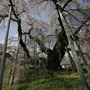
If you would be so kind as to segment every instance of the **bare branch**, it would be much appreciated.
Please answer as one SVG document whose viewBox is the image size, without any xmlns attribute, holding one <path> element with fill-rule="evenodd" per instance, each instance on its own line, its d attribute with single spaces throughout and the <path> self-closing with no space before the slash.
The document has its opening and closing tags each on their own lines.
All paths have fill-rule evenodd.
<svg viewBox="0 0 90 90">
<path fill-rule="evenodd" d="M 89 21 L 89 19 L 83 22 L 82 23 L 74 33 L 74 35 L 78 34 L 81 29 L 83 26 L 84 25 Z"/>
<path fill-rule="evenodd" d="M 67 6 L 72 0 L 68 0 L 65 4 L 62 9 L 64 10 Z"/>
</svg>

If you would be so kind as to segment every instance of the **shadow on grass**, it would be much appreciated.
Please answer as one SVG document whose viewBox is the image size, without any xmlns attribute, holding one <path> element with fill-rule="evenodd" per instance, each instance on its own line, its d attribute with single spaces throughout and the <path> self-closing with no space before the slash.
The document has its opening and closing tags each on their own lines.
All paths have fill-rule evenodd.
<svg viewBox="0 0 90 90">
<path fill-rule="evenodd" d="M 39 74 L 39 72 L 35 72 L 35 70 L 29 70 L 25 73 L 24 73 L 20 79 L 19 83 L 29 83 L 27 82 L 32 83 L 34 80 L 34 82 L 41 79 L 47 79 L 53 77 L 54 77 L 52 72 L 50 72 L 44 73 L 46 72 Z"/>
<path fill-rule="evenodd" d="M 29 84 L 21 85 L 20 88 L 19 86 L 17 90 L 81 90 L 81 85 L 79 85 L 79 81 L 74 79 L 73 81 L 73 79 L 69 79 L 68 77 L 68 79 L 62 78 L 52 78 L 50 79 L 40 79 L 39 81 L 31 83 L 29 86 Z"/>
<path fill-rule="evenodd" d="M 25 79 L 22 80 L 24 81 L 20 82 L 24 84 L 23 85 L 21 84 L 18 88 L 17 90 L 82 90 L 80 83 L 78 78 L 74 77 L 69 77 L 69 75 L 66 75 L 64 78 L 64 73 L 60 74 L 59 72 L 54 74 L 51 72 L 50 72 L 47 74 L 43 74 L 43 75 L 39 77 L 40 76 L 35 73 L 36 72 L 30 71 L 29 73 L 25 74 Z"/>
<path fill-rule="evenodd" d="M 20 86 L 16 89 L 19 90 L 27 90 L 28 86 L 29 85 L 23 85 L 21 86 Z"/>
</svg>

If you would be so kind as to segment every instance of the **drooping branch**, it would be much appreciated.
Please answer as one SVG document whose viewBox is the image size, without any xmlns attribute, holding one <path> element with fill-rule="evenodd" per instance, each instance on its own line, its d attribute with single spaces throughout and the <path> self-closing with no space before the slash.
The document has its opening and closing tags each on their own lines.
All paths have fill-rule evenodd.
<svg viewBox="0 0 90 90">
<path fill-rule="evenodd" d="M 12 11 L 14 15 L 17 20 L 16 23 L 17 21 L 18 26 L 18 30 L 20 41 L 19 42 L 23 49 L 25 51 L 28 58 L 32 58 L 31 57 L 27 48 L 25 44 L 22 39 L 22 31 L 21 24 L 21 20 L 17 15 L 14 9 L 13 5 L 12 0 L 10 0 L 10 4 L 12 5 Z"/>
<path fill-rule="evenodd" d="M 8 17 L 8 15 L 4 15 L 0 14 L 1 19 L 0 22 L 1 24 L 1 22 L 4 18 Z"/>
<path fill-rule="evenodd" d="M 33 37 L 31 34 L 31 29 L 30 29 L 28 34 L 29 38 L 37 42 L 38 46 L 39 45 L 42 52 L 47 53 L 47 48 L 45 47 L 43 42 L 36 37 Z"/>
<path fill-rule="evenodd" d="M 22 33 L 21 24 L 21 20 L 20 20 L 16 23 L 18 23 L 18 31 L 20 39 L 20 41 L 19 42 L 23 49 L 25 51 L 28 58 L 32 58 L 31 57 L 27 48 L 25 44 L 22 39 Z"/>
</svg>

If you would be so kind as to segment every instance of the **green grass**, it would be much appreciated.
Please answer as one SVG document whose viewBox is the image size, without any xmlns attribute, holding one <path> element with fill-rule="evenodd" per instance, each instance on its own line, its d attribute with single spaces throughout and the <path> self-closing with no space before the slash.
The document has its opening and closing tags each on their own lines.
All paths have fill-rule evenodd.
<svg viewBox="0 0 90 90">
<path fill-rule="evenodd" d="M 21 79 L 18 84 L 14 84 L 13 86 L 8 86 L 8 85 L 4 80 L 3 89 L 4 90 L 82 90 L 82 89 L 79 79 L 78 75 L 75 73 L 67 72 L 63 71 L 63 72 L 58 71 L 60 72 L 55 72 L 51 71 L 45 74 L 46 73 L 43 73 L 40 75 L 34 72 L 36 71 L 33 70 L 29 70 L 31 71 L 28 71 L 25 73 L 24 74 L 23 78 L 22 76 Z M 90 76 L 88 75 L 86 75 L 89 85 L 90 85 Z"/>
</svg>

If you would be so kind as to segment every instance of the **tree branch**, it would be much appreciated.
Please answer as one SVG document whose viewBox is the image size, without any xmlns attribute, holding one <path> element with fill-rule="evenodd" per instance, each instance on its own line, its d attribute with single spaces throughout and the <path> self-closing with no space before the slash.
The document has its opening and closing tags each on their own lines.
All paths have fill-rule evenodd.
<svg viewBox="0 0 90 90">
<path fill-rule="evenodd" d="M 20 40 L 19 42 L 23 49 L 25 51 L 28 58 L 32 58 L 31 57 L 27 48 L 25 44 L 22 39 L 22 33 L 21 24 L 21 20 L 17 15 L 15 12 L 15 9 L 14 11 L 12 0 L 10 0 L 10 4 L 12 5 L 12 11 L 14 15 L 17 20 L 18 27 L 18 31 Z"/>
<path fill-rule="evenodd" d="M 47 49 L 44 45 L 42 41 L 40 41 L 37 37 L 33 37 L 30 33 L 31 33 L 31 29 L 30 28 L 28 35 L 30 39 L 35 40 L 40 47 L 42 52 L 43 52 L 47 53 Z"/>
<path fill-rule="evenodd" d="M 89 21 L 89 19 L 83 22 L 82 23 L 74 33 L 74 35 L 78 34 L 81 29 L 83 26 L 84 25 Z"/>
<path fill-rule="evenodd" d="M 25 44 L 22 39 L 22 33 L 21 24 L 21 20 L 20 20 L 17 22 L 18 26 L 18 30 L 20 41 L 19 42 L 23 49 L 25 51 L 28 58 L 32 58 L 31 57 L 27 48 Z"/>
<path fill-rule="evenodd" d="M 65 4 L 62 9 L 64 10 L 66 7 L 72 0 L 68 0 Z"/>
</svg>

